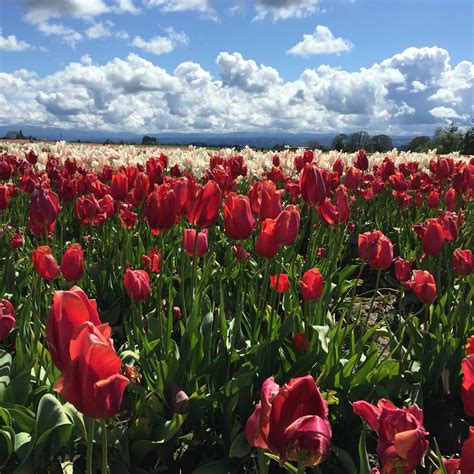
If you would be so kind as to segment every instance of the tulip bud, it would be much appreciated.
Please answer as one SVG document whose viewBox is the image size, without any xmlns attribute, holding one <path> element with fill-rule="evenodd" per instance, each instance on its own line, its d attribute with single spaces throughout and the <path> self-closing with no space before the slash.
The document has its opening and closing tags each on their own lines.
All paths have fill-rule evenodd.
<svg viewBox="0 0 474 474">
<path fill-rule="evenodd" d="M 84 258 L 83 251 L 80 245 L 76 243 L 72 243 L 68 248 L 64 254 L 61 265 L 61 271 L 64 277 L 67 282 L 72 282 L 80 280 L 82 278 L 84 271 Z"/>
<path fill-rule="evenodd" d="M 0 341 L 2 341 L 6 338 L 13 328 L 15 324 L 15 311 L 13 306 L 9 300 L 5 299 L 0 299 Z"/>
<path fill-rule="evenodd" d="M 321 272 L 318 268 L 312 268 L 304 273 L 299 283 L 302 296 L 304 300 L 314 301 L 318 300 L 321 296 L 323 291 L 323 280 Z"/>
<path fill-rule="evenodd" d="M 38 275 L 42 278 L 49 281 L 54 279 L 59 276 L 61 272 L 56 260 L 52 255 L 51 250 L 49 246 L 41 246 L 32 252 L 32 258 L 34 265 L 35 270 Z"/>
<path fill-rule="evenodd" d="M 147 299 L 151 295 L 151 290 L 149 282 L 149 277 L 147 272 L 143 270 L 132 270 L 129 268 L 125 269 L 123 284 L 124 282 L 124 287 L 129 297 L 133 299 L 137 303 Z"/>
</svg>

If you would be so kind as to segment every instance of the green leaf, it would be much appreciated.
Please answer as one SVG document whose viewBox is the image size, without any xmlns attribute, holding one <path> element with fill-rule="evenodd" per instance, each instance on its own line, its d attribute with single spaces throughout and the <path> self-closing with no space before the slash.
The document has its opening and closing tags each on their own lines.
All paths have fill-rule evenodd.
<svg viewBox="0 0 474 474">
<path fill-rule="evenodd" d="M 359 474 L 370 474 L 370 466 L 368 456 L 366 449 L 366 441 L 367 427 L 364 423 L 361 433 L 358 446 L 359 456 L 360 467 Z"/>
<path fill-rule="evenodd" d="M 248 455 L 250 451 L 250 447 L 246 441 L 245 437 L 245 433 L 242 431 L 233 441 L 229 451 L 229 458 L 242 458 Z"/>
<path fill-rule="evenodd" d="M 0 350 L 0 401 L 4 399 L 4 394 L 6 390 L 10 383 L 10 376 L 11 372 L 12 358 L 10 354 L 5 351 Z"/>
<path fill-rule="evenodd" d="M 38 460 L 44 451 L 49 455 L 53 455 L 63 446 L 69 441 L 72 432 L 73 424 L 66 414 L 63 406 L 52 394 L 45 394 L 39 402 L 36 423 L 35 443 L 34 454 L 35 460 Z"/>
<path fill-rule="evenodd" d="M 10 427 L 4 427 L 0 429 L 0 468 L 3 467 L 7 463 L 13 452 L 15 436 L 14 430 Z"/>
<path fill-rule="evenodd" d="M 356 474 L 357 470 L 355 465 L 349 453 L 345 450 L 337 447 L 333 445 L 332 448 L 338 460 L 348 474 Z"/>
<path fill-rule="evenodd" d="M 193 474 L 217 474 L 230 473 L 235 468 L 232 464 L 229 459 L 225 458 L 224 459 L 204 465 L 199 467 L 193 471 Z"/>
</svg>

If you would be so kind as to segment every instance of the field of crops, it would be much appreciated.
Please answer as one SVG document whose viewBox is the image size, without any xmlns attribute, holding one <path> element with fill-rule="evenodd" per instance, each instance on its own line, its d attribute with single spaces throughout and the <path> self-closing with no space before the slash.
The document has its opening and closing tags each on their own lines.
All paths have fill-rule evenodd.
<svg viewBox="0 0 474 474">
<path fill-rule="evenodd" d="M 474 473 L 474 217 L 474 157 L 392 152 L 388 154 L 340 154 L 306 150 L 275 152 L 134 147 L 0 142 L 0 472 L 33 473 L 187 473 L 206 474 L 295 472 L 343 474 Z"/>
</svg>

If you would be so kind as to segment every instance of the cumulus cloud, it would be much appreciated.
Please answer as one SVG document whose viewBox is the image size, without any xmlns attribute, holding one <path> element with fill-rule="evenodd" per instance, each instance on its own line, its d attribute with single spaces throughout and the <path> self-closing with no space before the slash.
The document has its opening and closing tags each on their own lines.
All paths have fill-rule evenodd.
<svg viewBox="0 0 474 474">
<path fill-rule="evenodd" d="M 145 4 L 149 7 L 159 7 L 162 12 L 181 12 L 190 11 L 199 12 L 210 19 L 215 20 L 217 19 L 217 14 L 212 5 L 210 0 L 145 0 Z"/>
<path fill-rule="evenodd" d="M 178 32 L 171 28 L 166 29 L 168 36 L 156 36 L 147 41 L 139 36 L 135 36 L 131 43 L 132 46 L 139 48 L 149 53 L 157 55 L 166 54 L 172 52 L 178 45 L 186 45 L 189 43 L 189 39 L 184 32 Z"/>
<path fill-rule="evenodd" d="M 116 6 L 114 10 L 116 13 L 127 13 L 136 14 L 140 12 L 140 10 L 133 2 L 133 0 L 117 0 L 117 2 Z"/>
<path fill-rule="evenodd" d="M 290 54 L 302 56 L 305 57 L 317 54 L 338 54 L 342 52 L 346 52 L 351 50 L 353 46 L 351 42 L 341 37 L 335 37 L 329 28 L 321 25 L 317 25 L 312 35 L 304 34 L 302 40 L 286 52 Z"/>
<path fill-rule="evenodd" d="M 112 22 L 108 21 L 106 22 L 101 22 L 95 23 L 91 26 L 85 30 L 85 35 L 90 39 L 98 39 L 111 37 L 112 33 L 110 28 L 113 26 Z"/>
<path fill-rule="evenodd" d="M 116 58 L 102 65 L 94 64 L 88 55 L 52 74 L 39 78 L 24 70 L 0 75 L 0 124 L 22 123 L 36 125 L 144 133 L 164 131 L 262 131 L 323 132 L 366 130 L 373 133 L 398 134 L 408 132 L 431 133 L 435 127 L 454 120 L 460 125 L 470 125 L 474 87 L 474 66 L 468 61 L 452 64 L 448 53 L 443 48 L 427 48 L 411 48 L 366 68 L 355 71 L 346 71 L 323 65 L 314 69 L 306 68 L 296 80 L 284 81 L 276 69 L 244 57 L 239 53 L 221 52 L 216 59 L 218 75 L 214 75 L 195 62 L 185 61 L 169 72 L 136 54 L 131 54 L 123 59 Z"/>
<path fill-rule="evenodd" d="M 255 0 L 255 7 L 257 15 L 256 15 L 255 20 L 263 20 L 267 15 L 271 14 L 274 20 L 285 20 L 289 18 L 299 18 L 313 14 L 318 10 L 318 0 Z"/>
<path fill-rule="evenodd" d="M 35 24 L 44 22 L 49 19 L 64 16 L 70 16 L 84 18 L 91 18 L 102 14 L 108 11 L 108 7 L 103 0 L 20 0 L 27 7 L 27 13 L 26 17 L 28 21 Z"/>
<path fill-rule="evenodd" d="M 53 23 L 46 21 L 36 25 L 39 32 L 46 36 L 55 36 L 59 37 L 62 41 L 68 44 L 74 48 L 76 44 L 84 39 L 83 35 L 77 31 L 60 23 Z"/>
<path fill-rule="evenodd" d="M 25 41 L 17 39 L 18 38 L 14 35 L 3 36 L 1 28 L 0 30 L 0 51 L 17 52 L 23 51 L 27 49 L 31 49 L 33 47 Z"/>
</svg>

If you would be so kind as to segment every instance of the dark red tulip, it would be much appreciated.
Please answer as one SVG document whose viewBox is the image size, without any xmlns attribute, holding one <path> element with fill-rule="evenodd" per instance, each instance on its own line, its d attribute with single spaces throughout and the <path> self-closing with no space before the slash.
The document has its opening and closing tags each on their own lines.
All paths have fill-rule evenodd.
<svg viewBox="0 0 474 474">
<path fill-rule="evenodd" d="M 307 352 L 309 351 L 310 341 L 307 335 L 303 332 L 297 332 L 294 334 L 293 341 L 293 347 L 296 351 L 301 352 Z"/>
<path fill-rule="evenodd" d="M 93 324 L 87 322 L 82 324 L 74 334 L 69 345 L 70 361 L 63 370 L 61 375 L 54 385 L 54 390 L 75 407 L 80 412 L 92 418 L 101 419 L 107 419 L 113 417 L 120 407 L 124 390 L 130 382 L 121 372 L 121 360 L 117 355 L 108 338 Z"/>
<path fill-rule="evenodd" d="M 357 168 L 364 171 L 368 169 L 369 165 L 368 158 L 366 153 L 365 150 L 361 149 L 358 153 L 355 160 L 354 165 Z"/>
<path fill-rule="evenodd" d="M 84 271 L 84 257 L 82 247 L 77 243 L 73 243 L 68 247 L 63 256 L 61 267 L 61 271 L 64 277 L 67 282 L 74 282 L 79 280 L 82 278 Z"/>
<path fill-rule="evenodd" d="M 439 192 L 435 191 L 431 191 L 428 196 L 427 199 L 427 203 L 429 208 L 433 209 L 438 207 L 439 205 Z"/>
<path fill-rule="evenodd" d="M 128 178 L 125 172 L 121 172 L 112 176 L 110 187 L 110 193 L 114 199 L 122 201 L 126 198 L 128 191 Z"/>
<path fill-rule="evenodd" d="M 453 270 L 457 275 L 466 276 L 474 271 L 474 263 L 473 254 L 470 249 L 461 250 L 463 249 L 456 249 L 453 253 Z"/>
<path fill-rule="evenodd" d="M 371 267 L 377 269 L 386 269 L 390 267 L 393 257 L 393 246 L 389 238 L 386 237 L 381 231 L 366 232 L 358 236 L 358 254 L 361 259 L 368 262 Z"/>
<path fill-rule="evenodd" d="M 362 174 L 360 170 L 356 168 L 352 167 L 350 167 L 347 171 L 344 179 L 344 183 L 347 188 L 353 190 L 358 189 L 361 183 L 362 179 Z"/>
<path fill-rule="evenodd" d="M 56 219 L 60 210 L 59 200 L 57 195 L 48 189 L 46 189 L 42 186 L 37 186 L 32 194 L 28 212 L 29 216 L 28 225 L 31 231 L 36 235 L 40 237 L 44 236 L 54 230 Z"/>
<path fill-rule="evenodd" d="M 474 354 L 474 335 L 469 337 L 468 336 L 466 343 L 466 353 L 467 355 L 471 355 Z"/>
<path fill-rule="evenodd" d="M 22 247 L 24 243 L 23 237 L 21 234 L 17 233 L 15 233 L 10 239 L 9 244 L 12 249 L 17 249 Z"/>
<path fill-rule="evenodd" d="M 358 401 L 353 403 L 353 411 L 368 423 L 370 428 L 378 434 L 377 452 L 382 462 L 386 474 L 396 474 L 400 472 L 407 474 L 412 472 L 422 463 L 429 444 L 427 438 L 428 434 L 423 425 L 423 411 L 415 404 L 407 408 L 398 409 L 392 402 L 386 400 L 379 400 L 377 407 L 365 401 Z"/>
<path fill-rule="evenodd" d="M 413 279 L 405 283 L 406 286 L 412 289 L 417 298 L 424 304 L 431 304 L 437 296 L 437 290 L 435 281 L 433 275 L 427 271 L 419 270 L 413 270 Z"/>
<path fill-rule="evenodd" d="M 119 216 L 119 221 L 122 226 L 127 229 L 132 229 L 136 225 L 138 220 L 138 216 L 137 213 L 133 212 L 127 205 L 123 204 L 120 205 Z"/>
<path fill-rule="evenodd" d="M 301 293 L 304 300 L 314 301 L 319 299 L 321 297 L 323 290 L 323 280 L 321 272 L 318 268 L 312 268 L 304 273 L 299 283 Z"/>
<path fill-rule="evenodd" d="M 276 219 L 265 219 L 261 226 L 256 242 L 256 253 L 262 257 L 271 259 L 278 253 L 281 244 L 280 239 L 276 231 Z"/>
<path fill-rule="evenodd" d="M 104 209 L 93 195 L 84 195 L 79 197 L 76 201 L 75 206 L 75 215 L 80 221 L 83 225 L 98 225 L 104 222 L 107 218 L 107 214 L 106 209 Z"/>
<path fill-rule="evenodd" d="M 464 410 L 467 415 L 473 417 L 474 415 L 474 355 L 469 355 L 463 360 L 461 365 L 463 374 L 463 377 L 461 389 L 461 395 L 464 407 Z"/>
<path fill-rule="evenodd" d="M 282 210 L 281 195 L 281 191 L 277 189 L 274 182 L 269 180 L 261 180 L 253 183 L 248 195 L 253 213 L 259 216 L 260 220 L 263 221 L 268 218 L 276 218 Z"/>
<path fill-rule="evenodd" d="M 173 384 L 171 388 L 171 406 L 173 413 L 182 414 L 186 413 L 188 404 L 189 397 L 184 391 L 174 384 Z"/>
<path fill-rule="evenodd" d="M 151 290 L 149 280 L 149 276 L 147 272 L 143 270 L 132 270 L 128 267 L 125 271 L 123 281 L 124 287 L 128 296 L 132 299 L 137 303 L 147 299 L 151 295 Z"/>
<path fill-rule="evenodd" d="M 278 293 L 284 293 L 288 291 L 290 287 L 288 274 L 280 273 L 281 274 L 271 275 L 270 278 L 270 284 L 273 289 L 274 290 Z"/>
<path fill-rule="evenodd" d="M 260 401 L 246 423 L 245 432 L 247 441 L 250 445 L 269 451 L 278 457 L 281 463 L 288 460 L 297 461 L 304 466 L 314 466 L 323 462 L 329 454 L 330 450 L 332 433 L 328 417 L 328 405 L 321 395 L 312 376 L 308 376 L 291 379 L 288 384 L 281 387 L 275 383 L 273 377 L 266 379 L 262 386 Z"/>
<path fill-rule="evenodd" d="M 306 164 L 301 173 L 299 182 L 302 196 L 306 203 L 315 206 L 323 203 L 327 195 L 327 191 L 325 181 L 321 170 L 315 166 L 308 164 Z"/>
<path fill-rule="evenodd" d="M 32 258 L 34 265 L 35 270 L 38 275 L 42 278 L 46 280 L 53 280 L 60 275 L 61 272 L 56 260 L 52 254 L 49 246 L 40 246 L 32 252 Z"/>
<path fill-rule="evenodd" d="M 0 184 L 0 211 L 4 210 L 8 207 L 9 203 L 10 193 L 11 195 L 11 190 L 10 186 L 2 184 Z"/>
<path fill-rule="evenodd" d="M 395 275 L 398 281 L 405 282 L 409 280 L 411 276 L 413 260 L 414 259 L 406 260 L 400 257 L 397 257 L 393 260 Z"/>
<path fill-rule="evenodd" d="M 170 184 L 165 183 L 159 186 L 155 186 L 154 190 L 148 195 L 148 202 L 146 206 L 146 218 L 151 229 L 159 231 L 169 230 L 177 222 L 178 202 L 175 193 Z"/>
<path fill-rule="evenodd" d="M 197 193 L 194 197 L 190 198 L 187 215 L 189 222 L 196 227 L 210 227 L 217 221 L 222 193 L 217 183 L 211 180 L 206 183 L 203 187 L 198 189 Z"/>
<path fill-rule="evenodd" d="M 148 254 L 142 256 L 142 260 L 147 271 L 153 273 L 159 273 L 161 268 L 161 256 L 157 249 L 153 248 Z"/>
<path fill-rule="evenodd" d="M 137 174 L 134 182 L 134 186 L 132 192 L 134 199 L 138 206 L 142 205 L 149 193 L 150 184 L 148 176 L 143 172 Z"/>
<path fill-rule="evenodd" d="M 110 337 L 110 327 L 106 324 L 102 325 L 98 313 L 95 299 L 89 299 L 84 291 L 76 285 L 68 291 L 55 291 L 53 295 L 53 303 L 50 308 L 50 314 L 46 326 L 46 339 L 48 347 L 53 363 L 62 371 L 70 361 L 69 344 L 74 333 L 83 323 L 88 322 L 99 327 L 101 331 Z"/>
<path fill-rule="evenodd" d="M 15 316 L 16 316 L 14 308 L 10 301 L 6 299 L 0 299 L 0 341 L 2 341 L 6 338 L 13 328 L 15 324 Z"/>
<path fill-rule="evenodd" d="M 226 235 L 231 239 L 240 240 L 245 240 L 252 234 L 255 223 L 251 210 L 249 198 L 247 196 L 237 195 L 234 193 L 230 193 L 225 200 L 224 205 L 224 227 Z"/>
<path fill-rule="evenodd" d="M 189 257 L 201 257 L 207 252 L 208 248 L 208 237 L 207 230 L 202 231 L 198 233 L 196 242 L 196 229 L 184 229 L 184 248 Z"/>
</svg>

